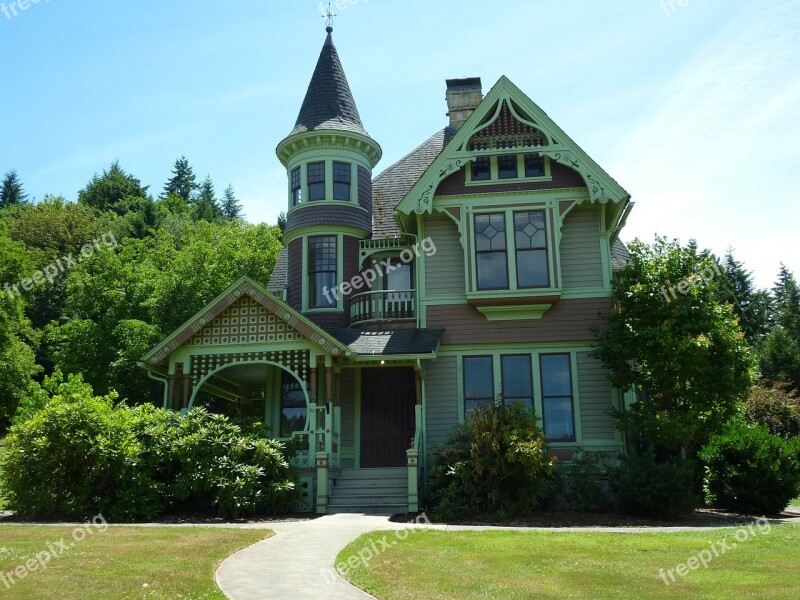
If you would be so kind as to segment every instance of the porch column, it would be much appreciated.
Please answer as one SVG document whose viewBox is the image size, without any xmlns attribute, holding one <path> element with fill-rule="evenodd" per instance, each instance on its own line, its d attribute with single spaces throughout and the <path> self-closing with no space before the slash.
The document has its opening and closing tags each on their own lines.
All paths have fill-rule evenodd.
<svg viewBox="0 0 800 600">
<path fill-rule="evenodd" d="M 317 491 L 316 512 L 319 514 L 327 514 L 328 478 L 329 461 L 328 452 L 316 452 L 317 484 Z"/>
<path fill-rule="evenodd" d="M 407 450 L 408 490 L 408 512 L 413 513 L 418 512 L 419 508 L 419 451 L 414 448 Z"/>
</svg>

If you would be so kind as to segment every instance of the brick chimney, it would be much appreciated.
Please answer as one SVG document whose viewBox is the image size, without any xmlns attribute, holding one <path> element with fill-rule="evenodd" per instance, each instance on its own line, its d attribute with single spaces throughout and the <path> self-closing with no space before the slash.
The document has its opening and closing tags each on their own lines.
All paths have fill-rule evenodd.
<svg viewBox="0 0 800 600">
<path fill-rule="evenodd" d="M 448 112 L 447 114 L 450 118 L 450 125 L 458 130 L 471 115 L 483 99 L 481 79 L 478 77 L 462 77 L 462 78 L 446 80 L 447 88 L 446 99 L 448 107 Z"/>
</svg>

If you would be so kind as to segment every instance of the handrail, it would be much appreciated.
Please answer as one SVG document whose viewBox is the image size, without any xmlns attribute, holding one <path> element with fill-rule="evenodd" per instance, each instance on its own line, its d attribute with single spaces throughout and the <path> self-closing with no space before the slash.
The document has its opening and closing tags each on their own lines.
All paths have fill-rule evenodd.
<svg viewBox="0 0 800 600">
<path fill-rule="evenodd" d="M 357 294 L 351 298 L 351 325 L 369 321 L 392 320 L 413 320 L 416 316 L 416 290 L 377 290 Z"/>
</svg>

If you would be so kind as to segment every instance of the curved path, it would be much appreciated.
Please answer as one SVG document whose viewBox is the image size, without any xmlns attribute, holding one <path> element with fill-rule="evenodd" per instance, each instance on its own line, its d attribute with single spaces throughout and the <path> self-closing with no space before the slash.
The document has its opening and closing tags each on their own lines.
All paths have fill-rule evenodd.
<svg viewBox="0 0 800 600">
<path fill-rule="evenodd" d="M 449 531 L 482 530 L 509 530 L 518 531 L 541 530 L 554 531 L 550 528 L 437 525 L 410 525 L 390 522 L 386 516 L 371 516 L 360 514 L 327 515 L 313 520 L 267 524 L 277 535 L 237 552 L 222 562 L 216 573 L 217 584 L 231 600 L 254 600 L 269 599 L 292 600 L 312 599 L 317 600 L 353 600 L 374 599 L 374 597 L 352 586 L 339 576 L 333 567 L 336 556 L 346 545 L 361 535 L 375 530 L 396 531 L 412 528 L 426 528 Z M 622 533 L 708 531 L 722 526 L 704 527 L 559 527 L 558 532 L 577 531 L 590 531 Z M 796 518 L 785 520 L 773 519 L 772 523 L 800 521 Z M 397 539 L 390 535 L 386 537 L 389 544 L 395 544 Z M 367 554 L 371 550 L 365 546 L 364 550 Z"/>
</svg>

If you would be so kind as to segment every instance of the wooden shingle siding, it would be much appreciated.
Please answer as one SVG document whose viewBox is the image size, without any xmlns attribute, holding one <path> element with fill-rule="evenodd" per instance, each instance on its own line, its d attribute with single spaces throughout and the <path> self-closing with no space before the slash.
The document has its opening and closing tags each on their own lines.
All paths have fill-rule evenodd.
<svg viewBox="0 0 800 600">
<path fill-rule="evenodd" d="M 611 301 L 607 298 L 589 298 L 587 299 L 562 299 L 557 302 L 539 320 L 507 321 L 489 322 L 482 314 L 468 304 L 432 306 L 427 306 L 427 326 L 434 329 L 439 328 L 446 329 L 441 344 L 570 341 L 584 341 L 594 339 L 590 327 L 604 328 L 605 323 L 598 314 L 611 312 Z"/>
<path fill-rule="evenodd" d="M 425 258 L 425 282 L 427 295 L 442 294 L 464 294 L 465 290 L 464 271 L 464 253 L 460 241 L 457 227 L 448 217 L 441 215 L 433 215 L 424 220 L 424 237 L 432 240 L 436 247 L 436 254 Z"/>
<path fill-rule="evenodd" d="M 612 408 L 612 387 L 608 379 L 608 373 L 600 361 L 589 356 L 589 353 L 577 353 L 578 382 L 580 397 L 580 416 L 584 441 L 615 440 L 615 430 L 612 418 L 605 413 Z"/>
<path fill-rule="evenodd" d="M 372 190 L 372 180 L 370 172 L 365 168 L 358 165 L 357 170 L 358 178 L 357 182 L 358 190 L 358 200 L 361 207 L 369 211 L 370 219 L 372 218 L 372 199 L 373 195 Z"/>
<path fill-rule="evenodd" d="M 296 239 L 289 244 L 288 251 L 287 285 L 288 289 L 288 304 L 293 308 L 298 311 L 302 310 L 302 269 L 303 239 Z"/>
<path fill-rule="evenodd" d="M 596 205 L 575 207 L 567 216 L 564 222 L 560 251 L 563 283 L 563 289 L 587 287 L 603 287 L 603 277 L 598 218 L 598 210 Z"/>
<path fill-rule="evenodd" d="M 371 212 L 366 212 L 355 206 L 315 204 L 311 202 L 291 211 L 287 218 L 287 233 L 303 227 L 319 225 L 354 227 L 361 229 L 367 232 L 371 231 L 372 225 L 372 217 Z"/>
<path fill-rule="evenodd" d="M 458 406 L 457 357 L 441 357 L 430 364 L 426 376 L 426 452 L 429 457 L 434 446 L 444 442 L 458 422 Z"/>
</svg>

